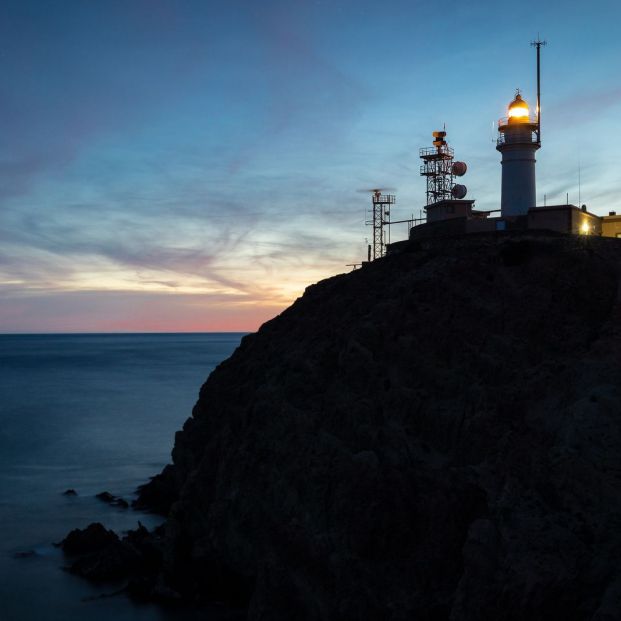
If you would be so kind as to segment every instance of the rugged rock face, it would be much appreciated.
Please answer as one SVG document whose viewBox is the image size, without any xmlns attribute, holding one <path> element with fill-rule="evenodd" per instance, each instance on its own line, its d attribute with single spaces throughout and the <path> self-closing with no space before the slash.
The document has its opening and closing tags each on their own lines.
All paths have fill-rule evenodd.
<svg viewBox="0 0 621 621">
<path fill-rule="evenodd" d="M 203 596 L 248 604 L 248 619 L 266 621 L 338 619 L 427 620 L 618 619 L 621 600 L 621 243 L 613 240 L 530 233 L 471 236 L 420 243 L 356 271 L 315 284 L 286 311 L 243 340 L 237 351 L 211 374 L 189 419 L 176 437 L 172 465 L 142 489 L 141 503 L 168 509 L 159 582 L 186 597 Z"/>
</svg>

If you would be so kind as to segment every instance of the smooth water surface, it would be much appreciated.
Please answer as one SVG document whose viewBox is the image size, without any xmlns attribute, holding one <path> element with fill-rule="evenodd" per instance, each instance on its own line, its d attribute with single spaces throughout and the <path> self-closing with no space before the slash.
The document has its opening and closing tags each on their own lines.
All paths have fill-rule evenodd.
<svg viewBox="0 0 621 621">
<path fill-rule="evenodd" d="M 52 545 L 72 529 L 97 520 L 118 532 L 135 527 L 138 519 L 149 528 L 159 521 L 155 516 L 111 507 L 93 497 L 103 490 L 130 500 L 136 487 L 169 463 L 175 433 L 189 416 L 203 382 L 216 365 L 231 354 L 244 335 L 236 333 L 211 334 L 44 335 L 0 335 L 0 618 L 9 621 L 101 621 L 105 620 L 134 621 L 206 618 L 201 614 L 184 611 L 165 611 L 153 605 L 138 605 L 121 596 L 91 599 L 107 591 L 60 570 L 64 562 L 62 553 Z M 70 487 L 79 492 L 77 497 L 62 496 L 62 492 Z M 28 558 L 14 558 L 25 551 Z"/>
</svg>

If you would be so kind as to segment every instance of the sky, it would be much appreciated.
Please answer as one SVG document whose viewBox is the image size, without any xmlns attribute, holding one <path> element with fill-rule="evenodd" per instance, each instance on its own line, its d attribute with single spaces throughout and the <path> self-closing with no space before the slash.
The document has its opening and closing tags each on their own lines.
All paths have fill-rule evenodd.
<svg viewBox="0 0 621 621">
<path fill-rule="evenodd" d="M 397 198 L 392 219 L 418 216 L 425 202 L 425 182 L 419 175 L 418 149 L 431 145 L 431 132 L 446 125 L 447 139 L 469 171 L 462 180 L 480 210 L 500 207 L 500 154 L 494 149 L 494 121 L 503 116 L 518 86 L 527 102 L 535 103 L 535 53 L 528 43 L 539 35 L 549 43 L 542 51 L 542 147 L 537 156 L 537 203 L 584 203 L 599 216 L 621 208 L 618 189 L 621 100 L 621 6 L 614 2 L 478 2 L 242 0 L 4 0 L 0 5 L 0 332 L 103 332 L 252 331 L 287 307 L 313 282 L 348 270 L 366 256 L 368 187 L 393 187 Z M 392 241 L 405 238 L 407 229 L 393 226 Z"/>
</svg>

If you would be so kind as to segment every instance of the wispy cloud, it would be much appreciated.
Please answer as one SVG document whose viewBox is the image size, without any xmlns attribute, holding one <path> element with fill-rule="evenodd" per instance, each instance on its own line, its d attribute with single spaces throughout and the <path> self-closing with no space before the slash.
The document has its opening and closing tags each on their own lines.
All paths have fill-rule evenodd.
<svg viewBox="0 0 621 621">
<path fill-rule="evenodd" d="M 545 109 L 546 122 L 555 127 L 587 123 L 600 119 L 602 114 L 613 108 L 621 105 L 621 86 L 604 87 L 590 89 L 580 88 L 571 93 L 561 101 Z"/>
<path fill-rule="evenodd" d="M 424 200 L 424 181 L 418 177 L 417 148 L 426 145 L 437 122 L 446 120 L 458 156 L 471 166 L 465 182 L 481 208 L 496 208 L 500 194 L 500 161 L 489 139 L 489 121 L 506 100 L 499 90 L 527 67 L 520 54 L 494 58 L 495 46 L 523 39 L 527 54 L 529 11 L 485 43 L 475 35 L 488 28 L 491 5 L 453 7 L 447 20 L 445 6 L 401 1 L 385 6 L 363 0 L 330 3 L 272 0 L 261 2 L 138 0 L 101 4 L 67 0 L 50 12 L 34 0 L 6 0 L 0 9 L 0 260 L 0 330 L 29 325 L 59 329 L 79 329 L 89 323 L 102 329 L 177 328 L 184 326 L 225 326 L 226 314 L 249 327 L 291 302 L 309 283 L 342 270 L 363 255 L 365 197 L 354 190 L 379 183 L 398 187 L 397 215 L 417 214 Z M 589 88 L 545 111 L 549 137 L 538 157 L 539 188 L 550 194 L 561 192 L 575 178 L 565 136 L 604 127 L 614 128 L 621 91 L 604 77 L 576 75 L 576 88 L 588 78 Z M 607 207 L 606 187 L 616 183 L 613 151 L 605 144 L 585 172 L 590 195 Z M 454 26 L 436 55 L 438 22 Z M 612 29 L 594 14 L 592 27 Z M 605 39 L 613 53 L 619 46 L 613 37 Z M 612 73 L 616 55 L 608 54 Z"/>
<path fill-rule="evenodd" d="M 236 174 L 266 150 L 282 148 L 284 158 L 288 157 L 287 143 L 303 141 L 305 150 L 323 150 L 328 152 L 339 147 L 351 130 L 362 107 L 372 97 L 368 88 L 325 57 L 303 19 L 304 3 L 263 5 L 260 11 L 255 9 L 253 22 L 260 42 L 259 49 L 252 51 L 259 59 L 258 65 L 265 88 L 263 103 L 263 130 L 234 155 L 229 163 L 228 169 L 231 174 Z"/>
</svg>

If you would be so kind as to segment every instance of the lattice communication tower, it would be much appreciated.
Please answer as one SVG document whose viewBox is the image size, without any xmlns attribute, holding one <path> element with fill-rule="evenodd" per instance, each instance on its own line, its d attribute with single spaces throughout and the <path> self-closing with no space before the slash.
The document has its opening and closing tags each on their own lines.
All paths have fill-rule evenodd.
<svg viewBox="0 0 621 621">
<path fill-rule="evenodd" d="M 387 237 L 387 229 L 384 228 L 390 226 L 390 206 L 395 203 L 395 195 L 387 194 L 382 194 L 381 189 L 374 189 L 372 192 L 372 221 L 366 223 L 372 225 L 373 229 L 372 260 L 380 258 L 384 256 L 386 251 Z"/>
<path fill-rule="evenodd" d="M 420 174 L 426 177 L 427 181 L 427 187 L 426 191 L 427 201 L 427 206 L 443 200 L 449 200 L 453 197 L 452 193 L 453 183 L 453 167 L 454 151 L 444 139 L 446 136 L 446 131 L 433 131 L 433 147 L 429 148 L 421 148 L 419 154 L 423 162 L 420 168 Z"/>
</svg>

